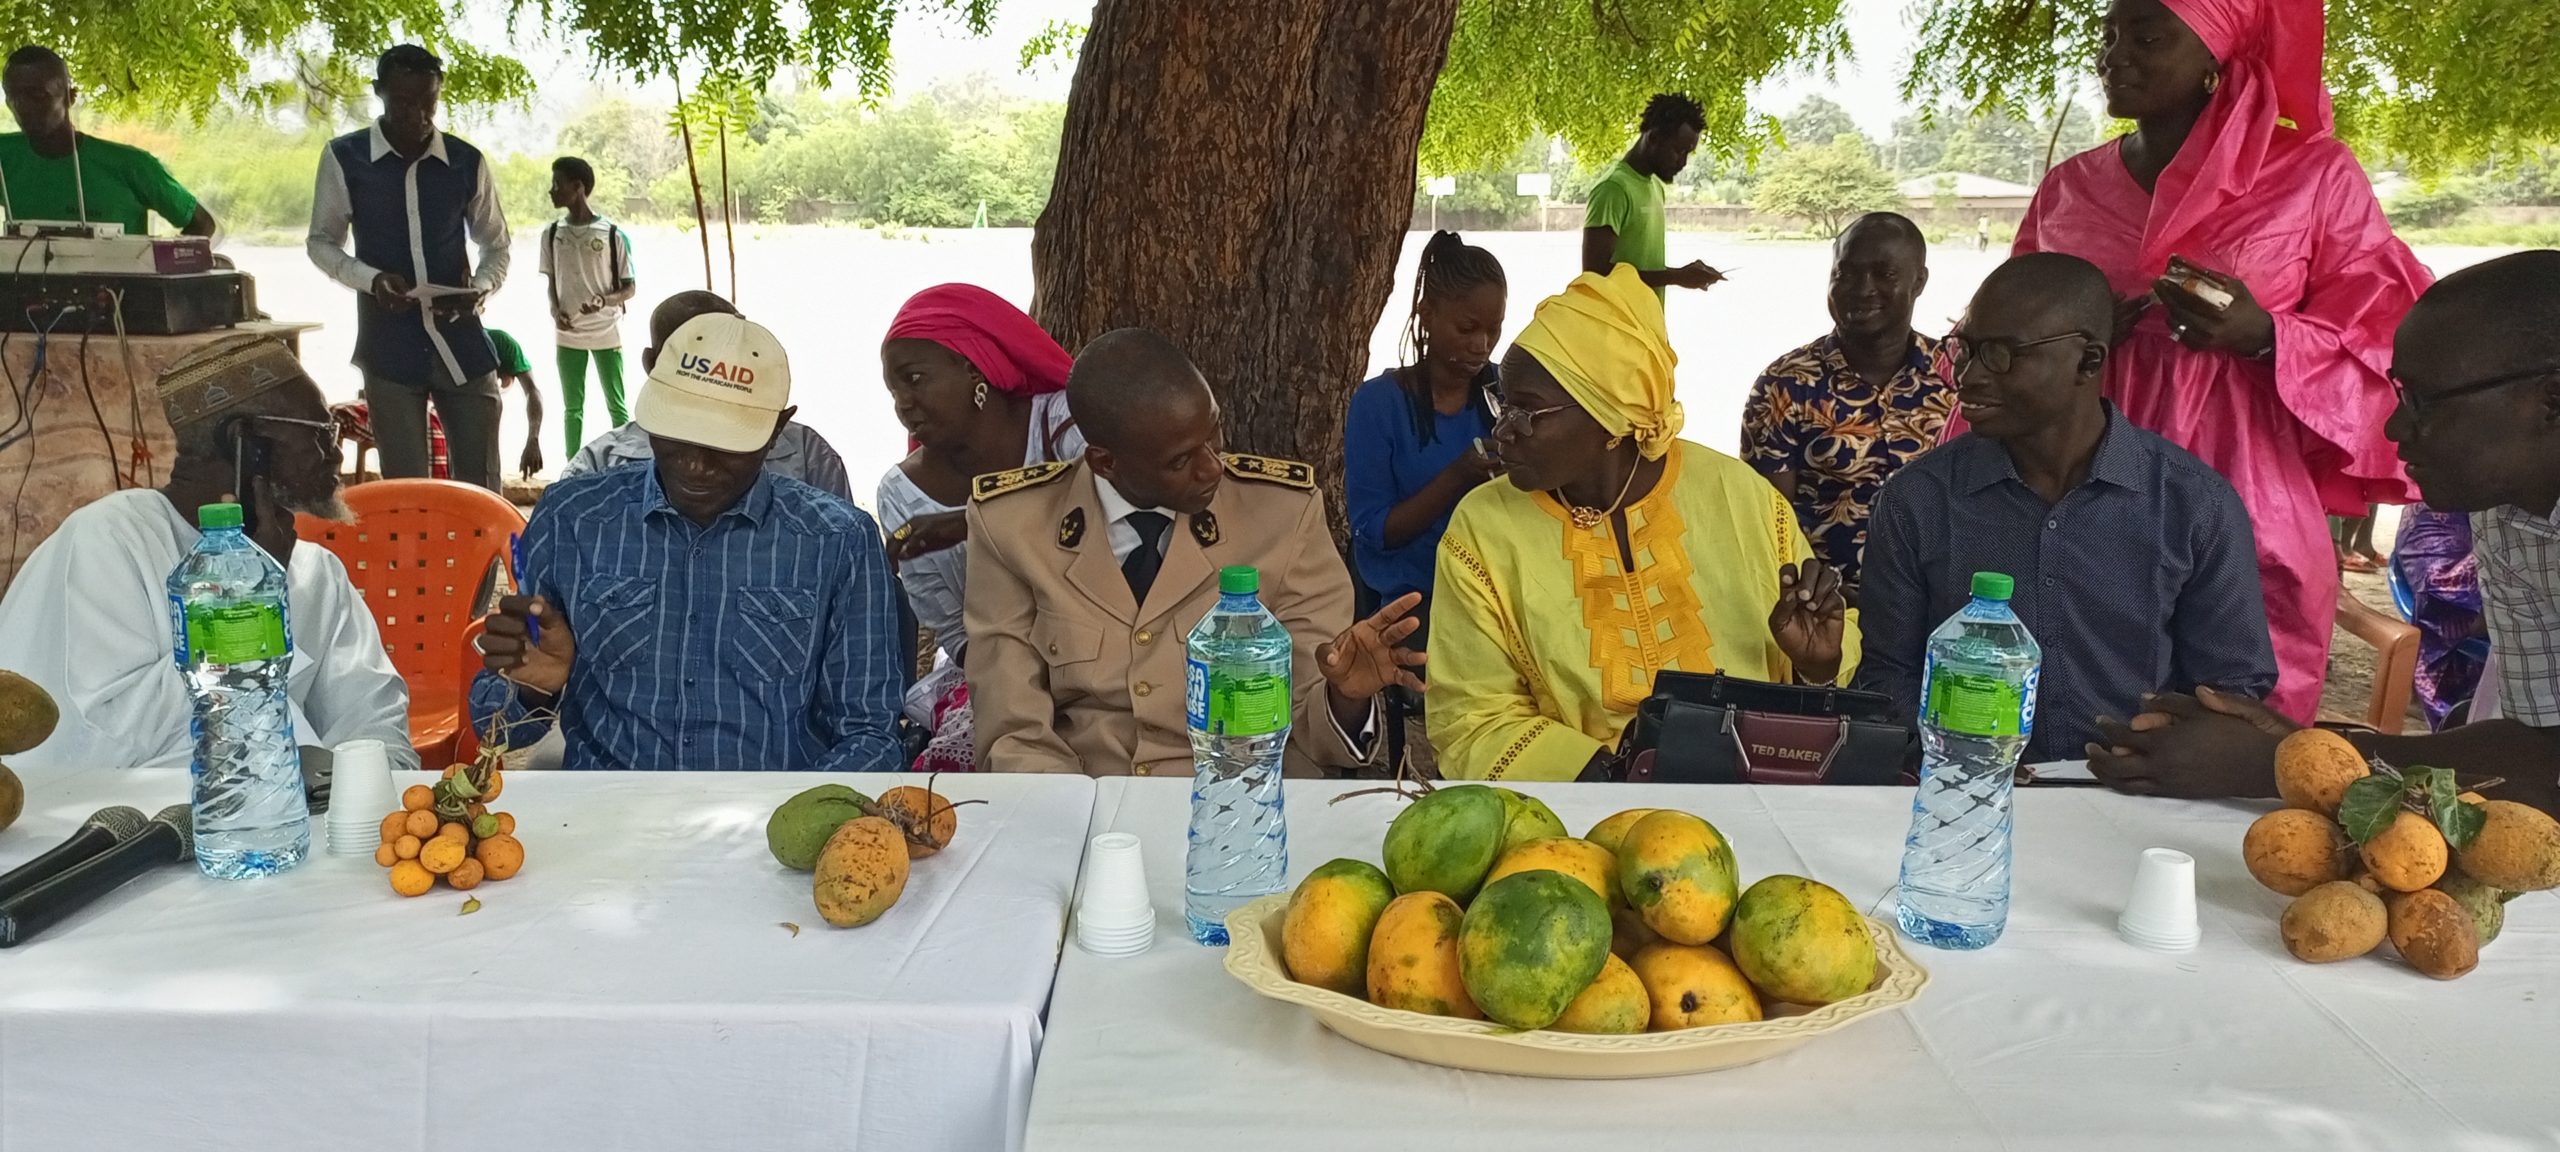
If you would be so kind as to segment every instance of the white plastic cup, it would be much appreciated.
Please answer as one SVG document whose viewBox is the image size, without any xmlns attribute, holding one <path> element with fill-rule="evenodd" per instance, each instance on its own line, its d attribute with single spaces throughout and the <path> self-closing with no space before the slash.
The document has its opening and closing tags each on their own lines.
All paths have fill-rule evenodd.
<svg viewBox="0 0 2560 1152">
<path fill-rule="evenodd" d="M 346 742 L 333 749 L 329 808 L 324 818 L 328 833 L 331 854 L 372 856 L 380 844 L 380 823 L 397 805 L 390 775 L 387 747 L 381 740 L 364 739 Z"/>
<path fill-rule="evenodd" d="M 1075 908 L 1076 934 L 1080 944 L 1098 955 L 1126 955 L 1144 951 L 1151 945 L 1156 916 L 1146 885 L 1140 841 L 1133 833 L 1115 832 L 1093 836 L 1087 853 L 1084 880 Z"/>
<path fill-rule="evenodd" d="M 2142 851 L 2118 925 L 2119 935 L 2134 946 L 2162 952 L 2184 951 L 2195 947 L 2200 939 L 2195 893 L 2194 858 L 2174 849 L 2154 847 Z"/>
</svg>

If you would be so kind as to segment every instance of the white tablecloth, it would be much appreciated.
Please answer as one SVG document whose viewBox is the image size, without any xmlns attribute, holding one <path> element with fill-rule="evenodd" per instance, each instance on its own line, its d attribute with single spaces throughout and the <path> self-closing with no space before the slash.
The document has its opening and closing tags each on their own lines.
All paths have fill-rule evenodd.
<svg viewBox="0 0 2560 1152">
<path fill-rule="evenodd" d="M 0 1151 L 33 1152 L 93 1148 L 388 1150 L 998 1149 L 1019 1147 L 1051 980 L 1095 789 L 1084 777 L 942 776 L 944 795 L 991 801 L 964 809 L 955 845 L 915 866 L 901 902 L 873 926 L 831 929 L 813 909 L 807 879 L 770 859 L 763 825 L 780 800 L 825 779 L 873 790 L 919 779 L 775 774 L 519 773 L 497 806 L 516 814 L 528 859 L 519 877 L 479 888 L 482 910 L 460 917 L 461 893 L 399 899 L 370 857 L 319 856 L 280 878 L 226 883 L 165 867 L 0 958 Z M 149 812 L 185 798 L 184 774 L 91 772 L 29 779 L 29 813 L 0 837 L 0 870 L 53 845 L 100 805 L 128 802 Z"/>
<path fill-rule="evenodd" d="M 2005 938 L 1976 954 L 1912 948 L 1935 977 L 1918 1002 L 1755 1066 L 1667 1081 L 1567 1082 L 1457 1072 L 1374 1053 L 1324 1031 L 1300 1010 L 1252 995 L 1222 971 L 1222 952 L 1192 945 L 1179 918 L 1188 791 L 1183 780 L 1103 780 L 1093 829 L 1139 833 L 1160 919 L 1156 947 L 1137 958 L 1099 959 L 1069 944 L 1060 967 L 1030 1120 L 1030 1149 L 1315 1149 L 1990 1148 L 2467 1149 L 2549 1148 L 2560 1141 L 2560 901 L 2540 894 L 2510 903 L 2507 929 L 2469 977 L 2440 984 L 2382 957 L 2315 968 L 2284 953 L 2275 924 L 2285 900 L 2255 885 L 2238 855 L 2254 806 L 2136 799 L 2089 789 L 2035 789 L 2019 796 L 2014 906 Z M 1907 789 L 1528 785 L 1577 833 L 1625 806 L 1677 806 L 1707 815 L 1735 845 L 1746 882 L 1777 871 L 1812 875 L 1887 917 L 1911 798 Z M 2111 929 L 2139 849 L 2157 844 L 2196 856 L 2204 942 L 2182 956 L 2136 951 Z M 1325 804 L 1358 784 L 1295 780 L 1288 785 L 1292 880 L 1339 855 L 1374 860 L 1396 801 L 1383 795 Z"/>
</svg>

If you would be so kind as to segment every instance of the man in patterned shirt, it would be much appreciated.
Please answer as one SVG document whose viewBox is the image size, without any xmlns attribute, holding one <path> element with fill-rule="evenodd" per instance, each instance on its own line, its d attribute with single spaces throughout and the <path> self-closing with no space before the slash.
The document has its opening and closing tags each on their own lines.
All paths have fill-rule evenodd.
<svg viewBox="0 0 2560 1152">
<path fill-rule="evenodd" d="M 1910 219 L 1882 211 L 1858 219 L 1836 241 L 1827 301 L 1835 330 L 1777 360 L 1757 379 L 1745 407 L 1741 457 L 1793 502 L 1814 553 L 1838 571 L 1854 600 L 1874 500 L 1884 484 L 1901 466 L 1937 444 L 1953 405 L 1952 383 L 1944 371 L 1938 342 L 1911 329 L 1914 305 L 1928 281 L 1926 240 Z"/>
<path fill-rule="evenodd" d="M 2422 296 L 2397 331 L 2392 377 L 2402 401 L 2386 428 L 2430 507 L 2471 512 L 2487 624 L 2502 676 L 2502 716 L 2423 736 L 2349 735 L 2361 751 L 2395 764 L 2448 767 L 2463 775 L 2504 777 L 2493 795 L 2560 813 L 2560 251 L 2539 249 L 2484 263 L 2439 281 Z M 2128 725 L 2106 725 L 2108 746 L 2089 747 L 2094 774 L 2119 790 L 2180 796 L 2273 796 L 2273 745 L 2296 725 L 2253 703 L 2202 692 L 2199 698 L 2164 694 Z"/>
<path fill-rule="evenodd" d="M 790 418 L 788 361 L 769 331 L 734 314 L 697 316 L 676 330 L 648 375 L 632 415 L 652 435 L 653 463 L 580 476 L 552 486 L 525 528 L 518 578 L 529 595 L 505 597 L 481 641 L 485 664 L 470 698 L 476 724 L 503 716 L 510 745 L 522 746 L 541 736 L 556 711 L 569 769 L 877 771 L 903 766 L 894 727 L 903 687 L 894 585 L 877 525 L 849 502 L 764 468 L 767 450 Z"/>
</svg>

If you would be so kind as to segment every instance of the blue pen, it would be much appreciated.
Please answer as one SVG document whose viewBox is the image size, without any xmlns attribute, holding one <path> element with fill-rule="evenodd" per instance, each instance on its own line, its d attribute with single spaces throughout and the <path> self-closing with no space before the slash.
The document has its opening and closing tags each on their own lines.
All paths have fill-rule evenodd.
<svg viewBox="0 0 2560 1152">
<path fill-rule="evenodd" d="M 517 592 L 522 593 L 524 589 L 525 563 L 521 533 L 515 533 L 510 535 L 510 549 L 514 578 L 517 583 Z M 538 617 L 529 612 L 525 618 L 528 644 L 540 644 L 541 633 Z"/>
</svg>

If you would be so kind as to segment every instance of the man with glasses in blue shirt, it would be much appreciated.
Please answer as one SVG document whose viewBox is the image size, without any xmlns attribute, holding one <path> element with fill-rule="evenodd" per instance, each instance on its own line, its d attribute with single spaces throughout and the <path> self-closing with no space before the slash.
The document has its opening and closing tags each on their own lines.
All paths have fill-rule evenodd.
<svg viewBox="0 0 2560 1152">
<path fill-rule="evenodd" d="M 1972 574 L 1992 570 L 2014 578 L 2014 608 L 2044 650 L 2037 721 L 2023 760 L 2030 763 L 2079 758 L 2101 715 L 2124 715 L 2148 692 L 2212 687 L 2255 698 L 2272 689 L 2276 675 L 2248 514 L 2230 483 L 2188 452 L 2131 423 L 2102 395 L 2115 300 L 2101 271 L 2077 256 L 2041 252 L 2012 259 L 1984 282 L 1955 334 L 1958 402 L 1972 430 L 1906 465 L 1878 495 L 1866 553 L 1861 600 L 1866 647 L 1856 686 L 1890 696 L 1907 719 L 1919 712 L 1927 635 L 1967 602 Z"/>
<path fill-rule="evenodd" d="M 568 769 L 886 771 L 905 766 L 894 728 L 903 687 L 895 586 L 877 524 L 851 503 L 765 468 L 766 453 L 792 416 L 788 359 L 769 331 L 732 313 L 709 313 L 683 323 L 656 358 L 634 406 L 634 422 L 652 436 L 652 458 L 561 481 L 539 503 L 523 534 L 518 579 L 526 595 L 503 598 L 481 642 L 485 666 L 470 696 L 475 724 L 503 717 L 508 744 L 521 747 L 540 737 L 557 714 Z"/>
<path fill-rule="evenodd" d="M 2392 376 L 2402 403 L 2385 428 L 2430 507 L 2471 513 L 2484 610 L 2499 678 L 2498 715 L 2428 736 L 2347 735 L 2360 751 L 2395 764 L 2451 768 L 2467 779 L 2494 776 L 2505 779 L 2490 795 L 2560 812 L 2560 251 L 2538 249 L 2489 261 L 2440 280 L 2420 298 L 2397 331 Z M 2160 695 L 2129 723 L 2104 725 L 2102 740 L 2088 749 L 2094 775 L 2121 791 L 2178 796 L 2272 796 L 2274 745 L 2298 725 L 2250 701 L 2203 692 Z"/>
</svg>

